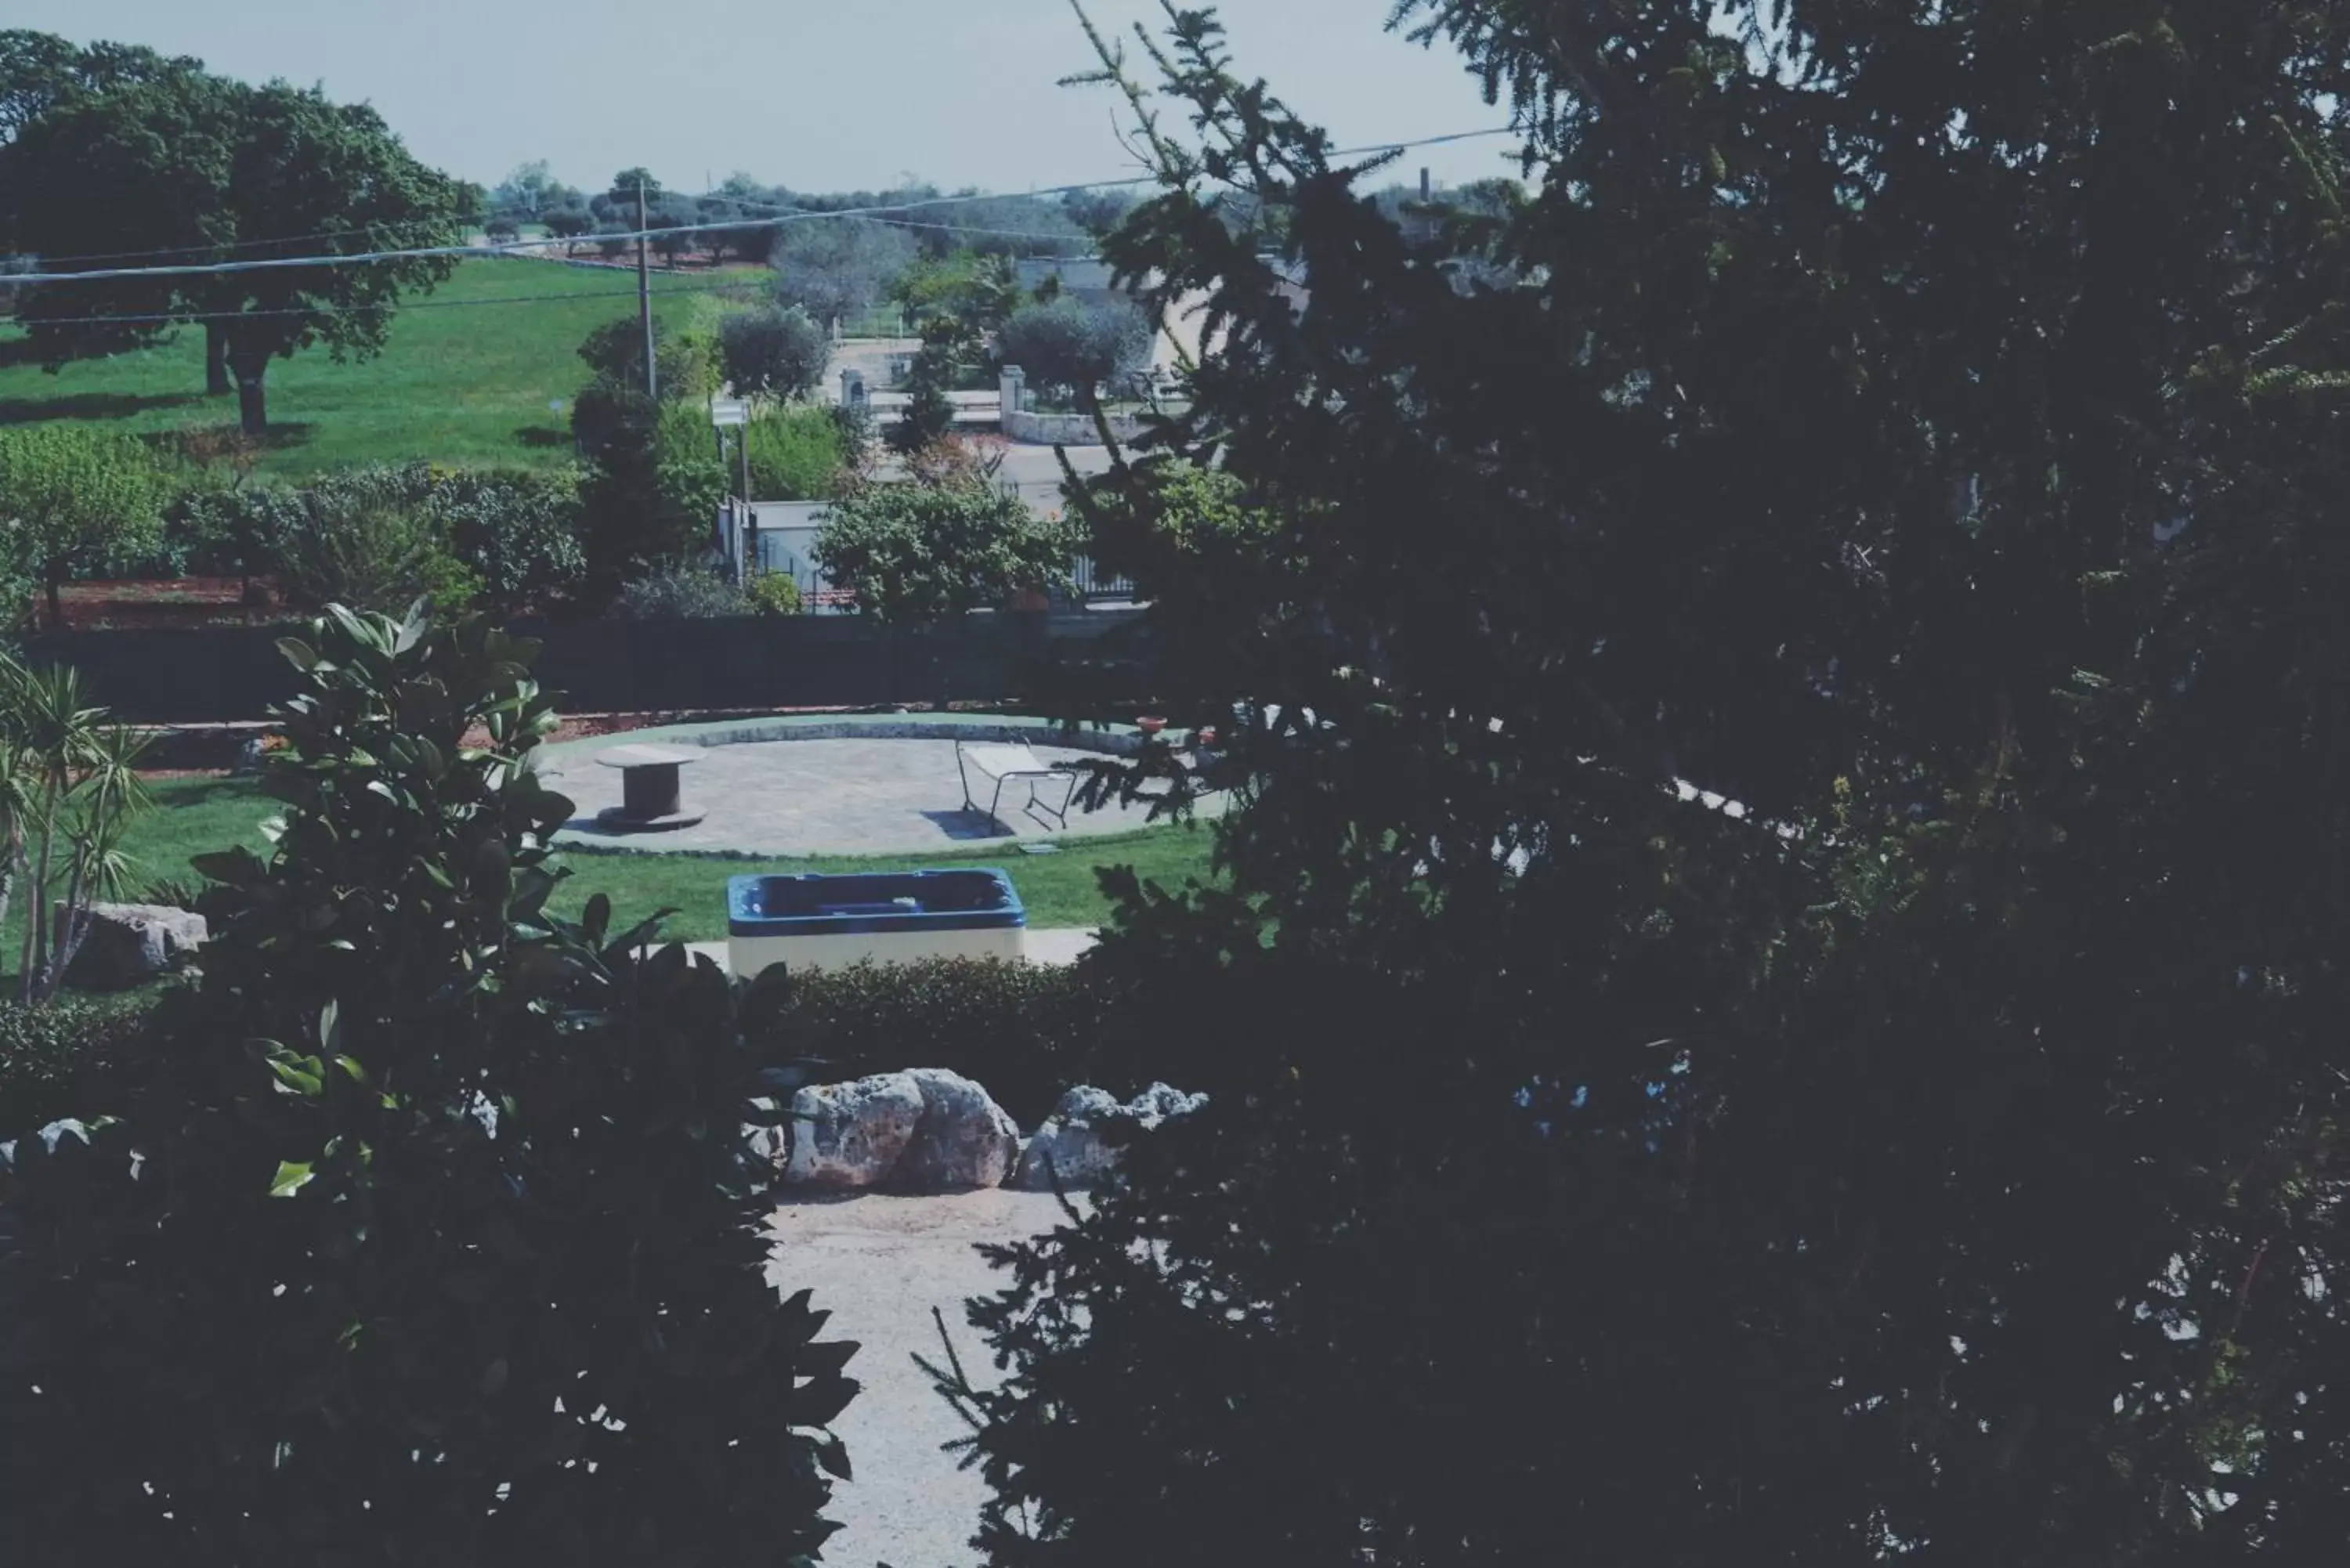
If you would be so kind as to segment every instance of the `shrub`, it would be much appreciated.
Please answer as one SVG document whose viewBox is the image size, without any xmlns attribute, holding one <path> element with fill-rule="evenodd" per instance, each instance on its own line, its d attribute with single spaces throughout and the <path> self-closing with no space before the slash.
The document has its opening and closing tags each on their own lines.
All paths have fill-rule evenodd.
<svg viewBox="0 0 2350 1568">
<path fill-rule="evenodd" d="M 94 1000 L 68 995 L 34 1005 L 0 1002 L 0 1141 L 64 1118 L 120 1108 L 117 1098 L 133 1062 L 153 1002 L 148 997 Z"/>
<path fill-rule="evenodd" d="M 415 525 L 407 543 L 440 557 L 413 574 L 452 591 L 476 585 L 484 606 L 503 616 L 521 615 L 577 590 L 584 573 L 577 479 L 521 470 L 446 471 L 412 464 L 354 468 L 321 476 L 301 490 L 275 484 L 234 488 L 203 481 L 182 489 L 165 506 L 161 566 L 174 574 L 258 576 L 335 550 L 316 537 L 325 519 L 356 510 L 382 508 L 404 514 Z M 349 597 L 334 590 L 335 575 L 346 568 L 309 560 L 324 576 L 310 587 L 313 605 Z"/>
<path fill-rule="evenodd" d="M 298 522 L 275 541 L 280 581 L 289 603 L 315 609 L 337 603 L 381 613 L 403 608 L 425 597 L 442 612 L 462 611 L 480 592 L 482 580 L 450 551 L 445 535 L 427 506 L 413 501 L 378 498 L 323 489 L 307 493 Z"/>
<path fill-rule="evenodd" d="M 829 409 L 793 407 L 765 410 L 745 427 L 754 497 L 760 500 L 811 500 L 827 498 L 837 493 L 846 455 L 843 435 Z"/>
<path fill-rule="evenodd" d="M 61 625 L 60 586 L 70 578 L 103 569 L 107 562 L 151 555 L 161 543 L 160 477 L 150 448 L 130 435 L 69 423 L 54 423 L 0 430 L 0 542 L 13 572 L 36 578 L 47 590 L 51 625 Z"/>
<path fill-rule="evenodd" d="M 854 407 L 844 404 L 830 407 L 827 411 L 839 441 L 843 470 L 861 475 L 869 470 L 873 462 L 873 449 L 878 431 L 878 423 L 870 407 Z"/>
<path fill-rule="evenodd" d="M 495 471 L 455 472 L 435 480 L 426 499 L 430 514 L 446 539 L 448 551 L 479 578 L 484 606 L 503 617 L 525 614 L 577 592 L 585 577 L 586 559 L 581 545 L 577 480 L 571 475 Z"/>
<path fill-rule="evenodd" d="M 663 401 L 702 401 L 714 391 L 720 380 L 718 316 L 715 301 L 692 300 L 670 319 L 657 317 L 653 326 L 657 392 Z M 600 381 L 640 390 L 643 380 L 643 334 L 640 320 L 632 315 L 603 324 L 589 334 L 577 351 Z"/>
<path fill-rule="evenodd" d="M 666 566 L 625 585 L 612 608 L 618 617 L 631 619 L 718 618 L 754 614 L 753 604 L 740 587 L 703 565 L 681 563 Z"/>
<path fill-rule="evenodd" d="M 580 491 L 586 592 L 598 603 L 608 603 L 624 583 L 696 554 L 712 535 L 718 508 L 727 493 L 726 472 L 703 410 L 691 404 L 657 404 L 638 392 L 606 384 L 584 390 L 575 410 L 575 431 L 592 465 Z"/>
<path fill-rule="evenodd" d="M 763 572 L 753 576 L 744 594 L 751 606 L 759 613 L 767 615 L 792 616 L 802 613 L 804 606 L 798 585 L 788 574 L 778 572 Z"/>
<path fill-rule="evenodd" d="M 1001 606 L 1025 589 L 1070 592 L 1069 566 L 1076 549 L 1076 529 L 1058 519 L 1037 518 L 1020 495 L 978 481 L 942 484 L 868 484 L 831 509 L 830 519 L 816 539 L 812 553 L 836 585 L 856 594 L 858 611 L 894 627 L 943 624 L 972 609 Z"/>
<path fill-rule="evenodd" d="M 1064 967 L 951 959 L 886 967 L 870 964 L 795 974 L 746 1012 L 744 1026 L 754 1051 L 820 1058 L 827 1076 L 843 1078 L 915 1066 L 946 1067 L 976 1080 L 1026 1129 L 1039 1125 L 1068 1086 L 1090 1083 L 1125 1097 L 1149 1082 L 1122 1044 L 1116 995 L 1109 982 L 1084 965 Z M 1180 1064 L 1169 1063 L 1156 1076 L 1180 1077 Z"/>
<path fill-rule="evenodd" d="M 1153 335 L 1149 319 L 1136 306 L 1123 302 L 1091 304 L 1064 296 L 1048 303 L 1025 306 L 1015 311 L 997 334 L 992 353 L 995 366 L 1018 365 L 1031 384 L 1049 397 L 1080 396 L 1149 363 Z"/>
<path fill-rule="evenodd" d="M 646 956 L 651 926 L 618 932 L 600 897 L 575 924 L 543 912 L 559 877 L 549 839 L 573 809 L 528 766 L 555 714 L 527 671 L 528 649 L 479 622 L 450 630 L 336 612 L 287 653 L 308 680 L 281 718 L 294 747 L 266 775 L 287 815 L 267 860 L 241 850 L 199 861 L 237 904 L 193 988 L 171 994 L 153 1017 L 156 1049 L 123 1117 L 17 1142 L 5 1193 L 19 1226 L 20 1360 L 0 1387 L 0 1417 L 29 1436 L 0 1475 L 16 1555 L 34 1563 L 562 1563 L 600 1568 L 660 1562 L 808 1561 L 833 1527 L 819 1515 L 847 1458 L 827 1429 L 856 1391 L 841 1371 L 856 1346 L 816 1339 L 825 1316 L 765 1282 L 768 1170 L 743 1130 L 782 1119 L 739 1035 L 736 988 L 677 946 Z"/>
<path fill-rule="evenodd" d="M 764 394 L 781 398 L 803 397 L 822 383 L 832 353 L 828 332 L 802 309 L 767 306 L 724 317 L 719 329 L 720 357 L 723 376 L 740 395 Z"/>
</svg>

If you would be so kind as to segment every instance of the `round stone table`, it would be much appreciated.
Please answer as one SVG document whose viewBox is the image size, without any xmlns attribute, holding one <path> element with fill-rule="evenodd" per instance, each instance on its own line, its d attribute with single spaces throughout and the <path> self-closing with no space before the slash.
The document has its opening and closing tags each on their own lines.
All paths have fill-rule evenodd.
<svg viewBox="0 0 2350 1568">
<path fill-rule="evenodd" d="M 606 828 L 617 831 L 668 831 L 693 826 L 704 820 L 702 812 L 687 813 L 681 802 L 681 769 L 702 760 L 703 749 L 639 743 L 619 746 L 598 753 L 595 759 L 599 764 L 623 770 L 623 805 L 598 812 L 598 822 Z"/>
</svg>

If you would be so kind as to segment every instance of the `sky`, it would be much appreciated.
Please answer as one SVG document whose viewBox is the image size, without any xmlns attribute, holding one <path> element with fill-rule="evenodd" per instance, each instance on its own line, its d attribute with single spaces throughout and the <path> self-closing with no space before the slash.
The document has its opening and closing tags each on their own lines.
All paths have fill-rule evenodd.
<svg viewBox="0 0 2350 1568">
<path fill-rule="evenodd" d="M 7 0 L 5 23 L 85 41 L 106 38 L 200 57 L 223 75 L 321 85 L 332 99 L 372 102 L 420 158 L 489 186 L 523 161 L 544 158 L 566 182 L 598 190 L 617 170 L 642 163 L 670 188 L 698 192 L 736 170 L 801 191 L 882 189 L 912 176 L 941 186 L 1007 192 L 1134 174 L 1139 167 L 1116 133 L 1125 106 L 1108 88 L 1055 85 L 1095 62 L 1068 0 L 713 0 L 666 5 L 613 0 Z M 1236 71 L 1266 78 L 1274 92 L 1348 147 L 1502 126 L 1506 121 L 1447 45 L 1430 49 L 1382 30 L 1391 0 L 1224 0 Z M 1512 171 L 1507 137 L 1408 153 L 1399 178 L 1428 166 L 1441 183 Z M 1153 0 L 1087 0 L 1104 29 L 1162 16 Z"/>
</svg>

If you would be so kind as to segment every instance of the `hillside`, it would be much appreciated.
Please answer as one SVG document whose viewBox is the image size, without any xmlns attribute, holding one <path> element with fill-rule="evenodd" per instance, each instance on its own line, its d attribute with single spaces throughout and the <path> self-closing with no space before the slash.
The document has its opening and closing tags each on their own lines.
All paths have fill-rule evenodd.
<svg viewBox="0 0 2350 1568">
<path fill-rule="evenodd" d="M 569 460 L 568 401 L 586 376 L 576 348 L 592 327 L 635 312 L 633 273 L 520 258 L 467 260 L 442 288 L 402 307 L 382 356 L 362 364 L 339 364 L 317 348 L 273 366 L 267 382 L 274 442 L 262 472 L 289 477 L 354 463 L 423 459 L 452 464 L 554 465 Z M 13 326 L 0 326 L 0 424 L 61 419 L 102 419 L 144 432 L 234 421 L 235 399 L 204 397 L 202 333 L 183 329 L 176 340 L 146 351 L 70 364 L 52 377 L 24 358 L 24 339 Z M 680 298 L 712 288 L 707 275 L 655 275 L 656 311 L 677 309 Z M 730 286 L 754 290 L 759 277 L 734 275 Z M 517 297 L 537 304 L 477 304 Z"/>
</svg>

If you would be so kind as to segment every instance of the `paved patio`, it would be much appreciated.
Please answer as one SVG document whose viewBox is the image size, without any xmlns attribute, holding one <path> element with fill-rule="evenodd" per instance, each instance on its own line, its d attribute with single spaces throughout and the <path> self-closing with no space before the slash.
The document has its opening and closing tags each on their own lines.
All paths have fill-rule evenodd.
<svg viewBox="0 0 2350 1568">
<path fill-rule="evenodd" d="M 985 815 L 993 783 L 971 775 L 977 811 L 963 811 L 953 741 L 875 738 L 755 742 L 709 747 L 681 775 L 685 809 L 704 814 L 699 825 L 666 833 L 615 834 L 596 822 L 597 812 L 622 801 L 621 771 L 596 763 L 593 745 L 567 747 L 545 767 L 546 776 L 578 807 L 564 836 L 582 843 L 618 844 L 652 851 L 732 850 L 783 857 L 920 853 L 1009 845 L 1024 839 L 1129 831 L 1147 826 L 1146 807 L 1109 805 L 1091 814 L 1071 807 L 1066 830 L 1051 816 L 1027 808 L 1028 784 L 1014 779 L 1003 787 L 1000 825 Z M 1036 744 L 1035 753 L 1045 763 L 1102 761 L 1096 753 Z M 1057 807 L 1062 785 L 1040 782 L 1038 794 Z"/>
</svg>

